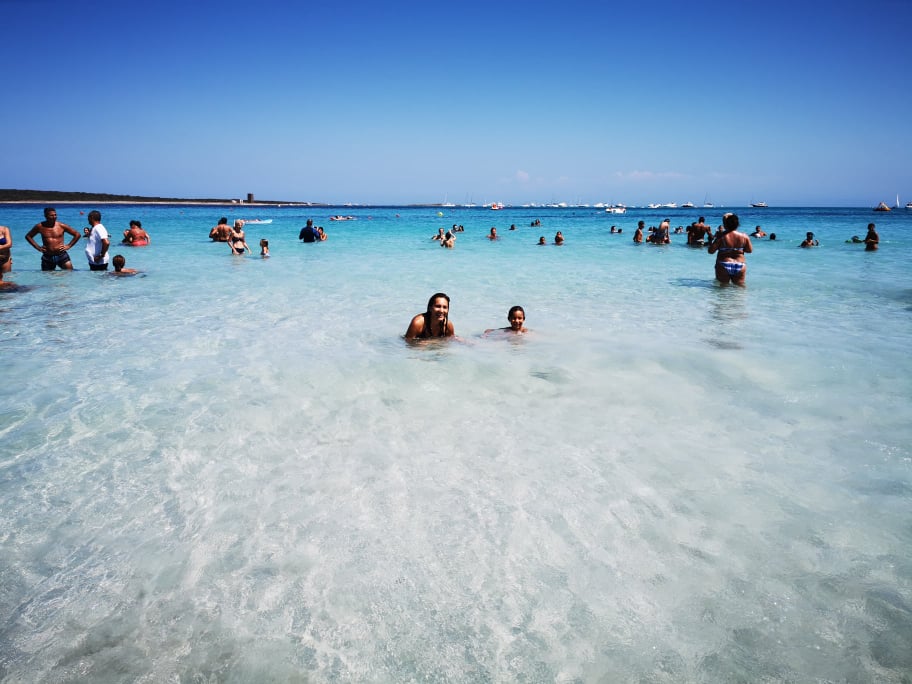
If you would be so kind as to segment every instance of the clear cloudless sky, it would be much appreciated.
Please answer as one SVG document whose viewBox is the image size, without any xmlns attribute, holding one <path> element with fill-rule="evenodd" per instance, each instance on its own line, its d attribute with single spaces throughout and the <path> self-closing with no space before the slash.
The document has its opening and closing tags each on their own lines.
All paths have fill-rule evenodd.
<svg viewBox="0 0 912 684">
<path fill-rule="evenodd" d="M 772 205 L 861 206 L 912 200 L 912 4 L 911 0 L 716 2 L 679 2 L 670 0 L 529 2 L 303 2 L 44 0 L 0 0 L 0 59 L 3 65 L 0 152 L 0 187 L 199 198 L 216 197 L 377 204 L 498 201 L 507 203 L 704 202 L 736 206 L 762 200 Z"/>
</svg>

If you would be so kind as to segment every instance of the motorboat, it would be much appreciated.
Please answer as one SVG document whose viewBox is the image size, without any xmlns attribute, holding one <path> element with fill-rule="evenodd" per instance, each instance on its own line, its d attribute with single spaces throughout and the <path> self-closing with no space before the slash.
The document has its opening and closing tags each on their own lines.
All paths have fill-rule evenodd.
<svg viewBox="0 0 912 684">
<path fill-rule="evenodd" d="M 912 210 L 912 202 L 907 202 L 905 206 L 906 209 L 908 209 Z"/>
<path fill-rule="evenodd" d="M 500 210 L 504 209 L 504 205 L 502 203 L 494 202 L 490 205 L 490 210 Z"/>
<path fill-rule="evenodd" d="M 610 205 L 604 210 L 610 214 L 626 214 L 626 206 L 622 205 Z"/>
<path fill-rule="evenodd" d="M 690 202 L 686 202 L 681 205 L 682 210 L 683 209 L 691 209 L 695 208 L 695 207 L 694 203 Z"/>
<path fill-rule="evenodd" d="M 244 221 L 245 225 L 260 225 L 271 224 L 273 221 L 273 219 L 248 219 Z"/>
<path fill-rule="evenodd" d="M 768 204 L 765 202 L 760 201 L 762 202 L 753 202 L 751 203 L 751 207 L 758 208 L 767 208 Z"/>
</svg>

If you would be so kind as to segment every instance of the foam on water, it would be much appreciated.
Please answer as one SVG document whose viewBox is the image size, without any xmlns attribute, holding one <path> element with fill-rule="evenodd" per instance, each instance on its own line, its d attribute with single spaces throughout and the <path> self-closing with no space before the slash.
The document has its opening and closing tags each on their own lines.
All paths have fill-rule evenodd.
<svg viewBox="0 0 912 684">
<path fill-rule="evenodd" d="M 143 276 L 119 279 L 91 272 L 43 274 L 21 237 L 41 212 L 15 207 L 1 215 L 16 237 L 14 280 L 29 289 L 0 297 L 3 386 L 0 410 L 0 678 L 12 681 L 314 680 L 319 681 L 900 681 L 911 672 L 912 614 L 910 396 L 908 255 L 912 223 L 906 216 L 877 217 L 882 249 L 873 255 L 842 242 L 871 219 L 863 210 L 770 210 L 759 220 L 782 241 L 756 243 L 745 291 L 712 284 L 712 258 L 694 249 L 630 245 L 635 220 L 661 221 L 645 211 L 619 220 L 589 211 L 506 210 L 496 217 L 502 240 L 489 243 L 490 212 L 377 209 L 349 224 L 326 224 L 331 239 L 315 246 L 295 242 L 306 215 L 298 209 L 263 209 L 272 224 L 248 227 L 248 243 L 269 237 L 272 258 L 235 258 L 204 238 L 221 209 L 116 207 L 102 212 L 113 233 L 137 216 L 154 237 L 150 249 L 120 249 Z M 460 342 L 409 346 L 400 339 L 409 320 L 438 289 L 448 292 Z M 479 333 L 506 324 L 506 310 L 522 303 L 533 333 L 519 339 Z M 466 224 L 451 252 L 428 240 L 438 225 Z M 816 251 L 794 248 L 804 230 L 814 230 L 824 245 Z M 560 229 L 568 238 L 562 248 L 533 244 Z M 61 219 L 81 228 L 75 209 L 60 209 Z M 625 228 L 621 237 L 604 234 L 611 221 Z M 538 215 L 545 227 L 525 228 Z"/>
</svg>

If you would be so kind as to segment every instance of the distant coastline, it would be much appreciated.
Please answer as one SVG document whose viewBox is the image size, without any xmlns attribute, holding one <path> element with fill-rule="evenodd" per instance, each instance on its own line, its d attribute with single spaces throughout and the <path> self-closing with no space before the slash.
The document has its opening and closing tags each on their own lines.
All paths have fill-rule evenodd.
<svg viewBox="0 0 912 684">
<path fill-rule="evenodd" d="M 0 189 L 0 204 L 142 204 L 240 206 L 298 206 L 309 207 L 329 206 L 321 203 L 269 200 L 250 200 L 215 198 L 180 198 L 152 197 L 103 193 L 33 190 L 11 189 Z"/>
</svg>

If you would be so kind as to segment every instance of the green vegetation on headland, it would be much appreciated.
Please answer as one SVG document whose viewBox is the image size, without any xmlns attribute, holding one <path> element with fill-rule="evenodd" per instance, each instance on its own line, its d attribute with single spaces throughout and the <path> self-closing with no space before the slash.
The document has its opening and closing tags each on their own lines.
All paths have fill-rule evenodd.
<svg viewBox="0 0 912 684">
<path fill-rule="evenodd" d="M 101 193 L 57 191 L 9 189 L 0 189 L 0 202 L 47 203 L 138 203 L 213 204 L 241 204 L 246 205 L 255 204 L 260 205 L 287 204 L 310 205 L 312 203 L 269 200 L 255 200 L 251 202 L 246 200 L 217 198 L 178 198 L 150 197 Z"/>
</svg>

